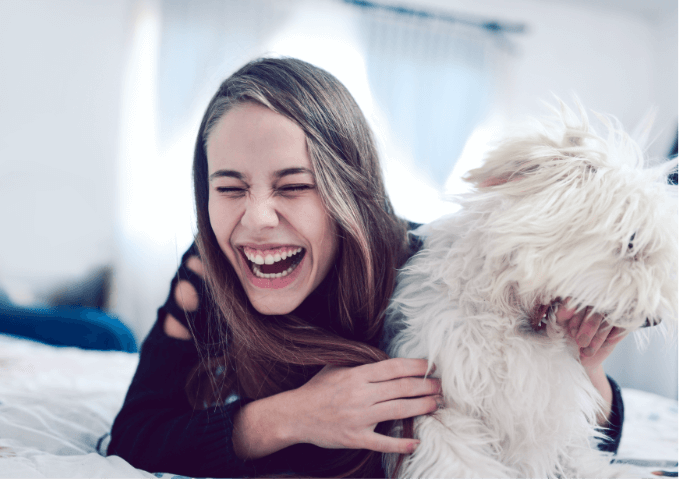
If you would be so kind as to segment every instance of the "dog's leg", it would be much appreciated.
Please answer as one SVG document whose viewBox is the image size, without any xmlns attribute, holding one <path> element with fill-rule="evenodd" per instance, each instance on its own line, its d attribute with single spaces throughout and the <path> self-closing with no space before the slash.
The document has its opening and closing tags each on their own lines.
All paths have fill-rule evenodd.
<svg viewBox="0 0 679 479">
<path fill-rule="evenodd" d="M 397 475 L 403 478 L 422 478 L 426 477 L 453 478 L 485 478 L 518 477 L 518 473 L 492 458 L 492 445 L 494 441 L 480 421 L 473 420 L 450 409 L 437 411 L 434 415 L 421 416 L 416 422 L 416 436 L 422 441 L 415 452 L 404 461 Z"/>
</svg>

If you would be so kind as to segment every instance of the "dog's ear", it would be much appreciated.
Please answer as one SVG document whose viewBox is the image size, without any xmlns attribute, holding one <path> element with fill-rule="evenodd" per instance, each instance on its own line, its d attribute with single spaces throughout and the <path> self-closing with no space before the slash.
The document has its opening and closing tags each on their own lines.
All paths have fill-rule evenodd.
<svg viewBox="0 0 679 479">
<path fill-rule="evenodd" d="M 470 170 L 463 179 L 473 184 L 478 188 L 488 188 L 503 185 L 508 182 L 521 180 L 526 174 L 529 174 L 531 170 L 522 170 L 521 165 L 517 165 L 513 171 L 507 173 L 496 175 L 481 171 L 481 169 Z"/>
<path fill-rule="evenodd" d="M 471 183 L 478 189 L 500 188 L 504 191 L 514 190 L 526 194 L 530 193 L 535 187 L 546 187 L 555 181 L 559 181 L 574 173 L 580 174 L 581 169 L 588 170 L 595 167 L 584 159 L 571 155 L 550 138 L 539 135 L 535 137 L 528 137 L 508 139 L 486 157 L 483 166 L 471 170 L 462 178 L 466 181 Z M 581 136 L 577 136 L 572 132 L 568 132 L 568 136 L 561 141 L 569 145 L 567 149 L 578 149 L 584 140 Z"/>
<path fill-rule="evenodd" d="M 595 172 L 598 166 L 606 156 L 606 144 L 591 128 L 585 111 L 579 104 L 577 114 L 560 101 L 560 109 L 552 108 L 557 118 L 523 124 L 514 128 L 514 132 L 487 155 L 482 166 L 470 171 L 462 178 L 480 189 L 501 187 L 506 193 L 528 194 L 536 188 L 541 189 L 575 174 L 581 176 Z"/>
</svg>

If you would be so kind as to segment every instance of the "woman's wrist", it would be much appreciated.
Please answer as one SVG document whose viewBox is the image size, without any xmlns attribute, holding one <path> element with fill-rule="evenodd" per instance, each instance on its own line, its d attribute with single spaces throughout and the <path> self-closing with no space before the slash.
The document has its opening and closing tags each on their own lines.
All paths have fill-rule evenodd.
<svg viewBox="0 0 679 479">
<path fill-rule="evenodd" d="M 296 403 L 293 390 L 284 392 L 252 402 L 242 407 L 235 416 L 232 440 L 235 454 L 243 460 L 252 460 L 266 456 L 299 442 L 298 435 L 299 428 L 296 427 L 294 410 Z"/>
<path fill-rule="evenodd" d="M 604 400 L 604 404 L 602 410 L 602 414 L 598 418 L 599 425 L 606 426 L 609 422 L 612 407 L 613 393 L 609 382 L 602 365 L 601 364 L 591 370 L 587 370 L 587 373 L 592 383 Z"/>
</svg>

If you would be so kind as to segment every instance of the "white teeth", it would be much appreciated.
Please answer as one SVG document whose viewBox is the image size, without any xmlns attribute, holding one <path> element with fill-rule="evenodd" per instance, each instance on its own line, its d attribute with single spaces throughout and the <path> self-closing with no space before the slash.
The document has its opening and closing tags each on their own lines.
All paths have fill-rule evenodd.
<svg viewBox="0 0 679 479">
<path fill-rule="evenodd" d="M 245 256 L 251 262 L 260 265 L 265 264 L 270 265 L 280 261 L 288 258 L 301 252 L 304 249 L 300 247 L 290 251 L 284 251 L 279 253 L 269 254 L 263 256 L 260 254 L 254 254 L 250 252 L 244 252 Z"/>
<path fill-rule="evenodd" d="M 273 278 L 278 278 L 286 276 L 297 266 L 295 265 L 290 267 L 286 270 L 280 273 L 270 274 L 262 273 L 258 265 L 253 265 L 252 269 L 255 275 L 260 278 L 270 279 Z"/>
<path fill-rule="evenodd" d="M 252 270 L 255 276 L 259 278 L 271 279 L 284 277 L 291 273 L 299 264 L 298 262 L 284 271 L 277 273 L 266 274 L 262 272 L 259 266 L 265 264 L 270 265 L 291 257 L 301 252 L 303 250 L 302 246 L 292 250 L 277 252 L 273 254 L 267 254 L 264 256 L 248 251 L 242 250 L 248 260 L 253 263 Z"/>
</svg>

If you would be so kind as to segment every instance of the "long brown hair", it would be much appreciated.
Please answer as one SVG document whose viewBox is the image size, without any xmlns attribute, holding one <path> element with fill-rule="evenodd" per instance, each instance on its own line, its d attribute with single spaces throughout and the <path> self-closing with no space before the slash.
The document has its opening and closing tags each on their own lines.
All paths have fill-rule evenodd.
<svg viewBox="0 0 679 479">
<path fill-rule="evenodd" d="M 216 309 L 209 314 L 208 324 L 200 326 L 208 333 L 196 342 L 204 360 L 187 382 L 187 391 L 194 406 L 203 407 L 222 403 L 231 394 L 256 400 L 301 386 L 325 365 L 352 366 L 376 362 L 388 358 L 377 346 L 385 310 L 394 286 L 396 270 L 407 258 L 406 226 L 394 214 L 385 190 L 372 133 L 360 109 L 344 86 L 329 73 L 300 60 L 265 58 L 247 64 L 223 82 L 209 104 L 202 121 L 195 148 L 193 170 L 198 229 L 196 241 L 205 269 L 207 288 Z M 208 211 L 209 192 L 206 142 L 214 126 L 231 108 L 245 102 L 255 102 L 294 121 L 304 131 L 319 194 L 328 213 L 338 226 L 339 250 L 334 267 L 324 281 L 328 305 L 319 321 L 311 321 L 297 310 L 290 314 L 264 319 L 250 304 L 235 272 L 220 248 L 211 226 Z M 312 473 L 342 476 L 370 476 L 380 472 L 380 453 L 362 450 L 347 450 L 333 453 L 334 463 Z M 390 425 L 382 423 L 377 430 L 385 432 Z"/>
</svg>

